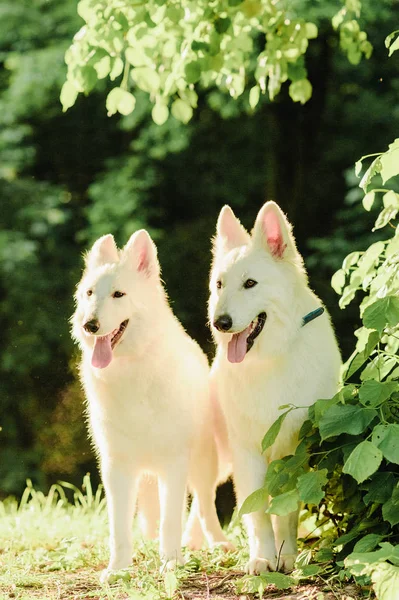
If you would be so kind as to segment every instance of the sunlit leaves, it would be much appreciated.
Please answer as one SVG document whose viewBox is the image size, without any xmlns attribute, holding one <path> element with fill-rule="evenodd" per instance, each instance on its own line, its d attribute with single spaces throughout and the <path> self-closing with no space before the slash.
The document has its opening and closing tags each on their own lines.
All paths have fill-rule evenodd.
<svg viewBox="0 0 399 600">
<path fill-rule="evenodd" d="M 304 105 L 310 98 L 312 94 L 312 86 L 308 79 L 301 79 L 303 80 L 296 81 L 292 83 L 289 88 L 289 93 L 294 102 L 299 102 Z"/>
<path fill-rule="evenodd" d="M 356 405 L 333 405 L 324 413 L 320 420 L 319 425 L 320 434 L 322 440 L 345 433 L 356 435 L 362 433 L 367 427 L 377 414 L 375 410 L 363 408 Z"/>
<path fill-rule="evenodd" d="M 136 83 L 139 88 L 144 91 L 152 94 L 156 94 L 160 87 L 160 77 L 157 72 L 153 69 L 149 67 L 135 67 L 131 72 L 131 76 L 132 80 Z"/>
<path fill-rule="evenodd" d="M 268 513 L 273 514 L 280 516 L 284 516 L 288 514 L 297 510 L 299 501 L 299 495 L 298 490 L 294 489 L 279 495 L 272 498 L 269 508 L 267 510 Z"/>
<path fill-rule="evenodd" d="M 123 115 L 127 115 L 131 113 L 134 109 L 136 100 L 134 96 L 129 92 L 121 88 L 113 88 L 107 97 L 106 104 L 107 111 L 109 116 L 110 116 L 118 112 Z"/>
<path fill-rule="evenodd" d="M 399 424 L 395 423 L 391 423 L 387 424 L 381 424 L 373 429 L 372 441 L 381 451 L 386 459 L 392 463 L 399 464 Z M 397 384 L 392 384 L 390 385 L 395 385 L 397 388 Z"/>
<path fill-rule="evenodd" d="M 159 102 L 157 102 L 154 106 L 152 110 L 152 116 L 153 120 L 157 125 L 161 125 L 165 123 L 168 118 L 169 114 L 169 110 L 165 103 Z"/>
<path fill-rule="evenodd" d="M 109 78 L 128 92 L 133 91 L 136 86 L 150 95 L 150 99 L 154 104 L 158 95 L 164 98 L 163 106 L 155 108 L 152 113 L 159 124 L 171 114 L 185 123 L 192 117 L 194 105 L 184 108 L 180 101 L 185 102 L 184 93 L 198 85 L 206 87 L 214 86 L 236 99 L 243 94 L 249 82 L 255 80 L 250 90 L 249 105 L 253 111 L 257 107 L 261 93 L 275 99 L 285 81 L 290 81 L 288 90 L 293 101 L 305 104 L 312 96 L 312 85 L 308 79 L 304 58 L 310 41 L 318 37 L 318 30 L 315 24 L 304 19 L 292 9 L 287 13 L 286 8 L 268 0 L 230 0 L 226 3 L 218 0 L 210 5 L 206 3 L 194 3 L 189 0 L 174 4 L 157 0 L 128 3 L 80 0 L 77 12 L 86 23 L 75 36 L 72 44 L 66 55 L 69 81 L 78 92 L 89 93 L 99 79 Z M 347 54 L 353 62 L 354 51 L 368 56 L 369 43 L 357 25 L 358 10 L 351 20 L 342 19 L 341 36 L 344 29 L 353 39 Z M 64 111 L 73 105 L 74 96 L 67 87 L 63 95 Z M 267 43 L 261 48 L 255 41 L 262 35 Z M 130 80 L 126 77 L 129 67 L 133 68 Z M 123 75 L 123 85 L 117 80 Z"/>
<path fill-rule="evenodd" d="M 323 488 L 327 482 L 327 468 L 315 471 L 311 471 L 298 477 L 297 487 L 301 501 L 305 503 L 316 504 L 317 506 L 324 496 Z"/>
<path fill-rule="evenodd" d="M 262 509 L 265 510 L 267 505 L 268 497 L 269 493 L 266 487 L 259 489 L 255 491 L 246 498 L 239 511 L 239 516 L 257 511 Z"/>
<path fill-rule="evenodd" d="M 191 118 L 193 113 L 193 110 L 191 106 L 188 102 L 181 99 L 178 99 L 173 102 L 171 109 L 172 115 L 178 120 L 186 124 Z"/>
<path fill-rule="evenodd" d="M 289 413 L 293 409 L 290 409 L 285 412 L 281 414 L 275 422 L 274 422 L 265 435 L 262 441 L 262 452 L 265 452 L 275 441 L 283 423 L 285 419 Z"/>
<path fill-rule="evenodd" d="M 363 382 L 359 389 L 359 399 L 362 405 L 374 408 L 383 403 L 386 399 L 390 397 L 393 392 L 397 390 L 398 386 L 396 382 L 381 382 L 374 380 L 368 380 Z M 399 440 L 399 434 L 398 436 L 398 442 Z"/>
<path fill-rule="evenodd" d="M 387 326 L 393 327 L 399 323 L 399 296 L 387 296 L 387 297 L 379 299 L 365 309 L 363 316 L 363 322 L 366 327 L 370 329 L 375 329 L 380 332 Z"/>
<path fill-rule="evenodd" d="M 75 102 L 78 95 L 78 90 L 67 80 L 63 85 L 60 95 L 60 100 L 63 108 L 63 112 L 64 112 L 74 105 Z"/>
<path fill-rule="evenodd" d="M 384 184 L 390 179 L 395 176 L 399 174 L 399 138 L 397 138 L 389 147 L 388 151 L 381 155 L 381 177 Z"/>
<path fill-rule="evenodd" d="M 385 41 L 385 45 L 389 50 L 389 56 L 391 56 L 395 51 L 399 49 L 399 31 L 397 30 L 396 30 L 386 37 Z"/>
<path fill-rule="evenodd" d="M 367 441 L 363 441 L 354 448 L 343 466 L 343 472 L 352 476 L 358 483 L 362 483 L 366 479 L 372 475 L 377 470 L 381 463 L 383 455 L 380 449 L 371 442 Z"/>
</svg>

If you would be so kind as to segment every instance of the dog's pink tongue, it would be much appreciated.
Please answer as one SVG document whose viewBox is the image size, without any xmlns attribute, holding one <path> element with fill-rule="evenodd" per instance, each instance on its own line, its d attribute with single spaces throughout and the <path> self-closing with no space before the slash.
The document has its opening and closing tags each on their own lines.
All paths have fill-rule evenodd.
<svg viewBox="0 0 399 600">
<path fill-rule="evenodd" d="M 96 339 L 91 362 L 93 367 L 100 368 L 104 368 L 108 366 L 112 360 L 111 335 L 101 337 L 97 337 Z"/>
<path fill-rule="evenodd" d="M 251 329 L 251 326 L 248 326 L 245 330 L 237 334 L 233 334 L 232 338 L 228 345 L 228 358 L 229 362 L 233 363 L 237 363 L 242 362 L 246 354 L 247 348 L 247 339 Z"/>
</svg>

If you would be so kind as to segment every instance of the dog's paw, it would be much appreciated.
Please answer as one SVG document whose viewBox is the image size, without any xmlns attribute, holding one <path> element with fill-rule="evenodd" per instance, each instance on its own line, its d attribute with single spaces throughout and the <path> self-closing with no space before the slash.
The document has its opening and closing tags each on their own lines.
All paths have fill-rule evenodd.
<svg viewBox="0 0 399 600">
<path fill-rule="evenodd" d="M 297 556 L 297 554 L 282 554 L 279 558 L 279 564 L 278 566 L 280 571 L 287 573 L 292 572 L 294 568 L 295 563 Z"/>
<path fill-rule="evenodd" d="M 165 559 L 163 560 L 160 568 L 160 572 L 163 573 L 164 571 L 175 570 L 177 567 L 182 566 L 185 564 L 185 560 L 181 554 L 179 554 L 179 555 L 171 559 Z"/>
<path fill-rule="evenodd" d="M 223 552 L 227 553 L 228 552 L 232 552 L 236 551 L 236 548 L 233 543 L 226 539 L 225 541 L 216 542 L 212 545 L 211 550 L 217 549 L 220 548 Z"/>
<path fill-rule="evenodd" d="M 201 536 L 194 537 L 196 536 L 188 537 L 184 536 L 182 540 L 182 546 L 185 547 L 191 551 L 197 551 L 202 549 L 203 545 L 203 537 Z"/>
<path fill-rule="evenodd" d="M 131 577 L 131 573 L 127 568 L 123 569 L 114 570 L 114 569 L 107 568 L 102 571 L 100 577 L 100 582 L 103 584 L 107 583 L 111 585 L 119 580 L 130 581 Z"/>
<path fill-rule="evenodd" d="M 251 575 L 258 575 L 265 572 L 272 571 L 276 571 L 277 564 L 275 558 L 261 558 L 257 557 L 252 559 L 247 563 L 245 571 Z"/>
</svg>

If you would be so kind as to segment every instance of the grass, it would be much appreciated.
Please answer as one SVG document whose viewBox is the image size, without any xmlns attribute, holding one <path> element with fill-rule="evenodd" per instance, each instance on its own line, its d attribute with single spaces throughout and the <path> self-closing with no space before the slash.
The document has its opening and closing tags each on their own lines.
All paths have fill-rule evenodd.
<svg viewBox="0 0 399 600">
<path fill-rule="evenodd" d="M 136 534 L 134 557 L 131 568 L 112 584 L 101 584 L 99 580 L 100 571 L 106 566 L 108 557 L 107 539 L 108 535 L 105 502 L 101 487 L 94 493 L 88 476 L 85 476 L 82 491 L 66 483 L 53 486 L 47 496 L 35 490 L 29 481 L 20 503 L 10 498 L 0 503 L 0 599 L 37 600 L 123 599 L 146 600 L 203 600 L 207 599 L 234 600 L 259 597 L 268 598 L 291 598 L 297 600 L 331 600 L 336 599 L 357 600 L 364 596 L 353 586 L 344 588 L 321 569 L 315 582 L 311 582 L 305 568 L 300 571 L 285 591 L 278 590 L 271 580 L 266 581 L 262 578 L 243 576 L 243 566 L 246 560 L 246 541 L 239 526 L 232 527 L 228 533 L 238 547 L 237 552 L 225 554 L 220 550 L 188 553 L 186 566 L 174 572 L 159 573 L 160 563 L 155 543 L 142 541 Z M 280 587 L 288 582 L 277 575 L 276 582 Z M 67 494 L 73 494 L 73 501 L 68 500 Z"/>
</svg>

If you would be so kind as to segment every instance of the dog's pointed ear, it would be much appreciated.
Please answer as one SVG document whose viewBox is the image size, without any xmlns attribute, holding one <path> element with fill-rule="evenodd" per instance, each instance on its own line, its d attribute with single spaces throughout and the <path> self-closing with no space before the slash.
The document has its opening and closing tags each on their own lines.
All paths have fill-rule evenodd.
<svg viewBox="0 0 399 600">
<path fill-rule="evenodd" d="M 91 249 L 87 254 L 85 258 L 86 265 L 90 267 L 97 267 L 106 264 L 110 264 L 118 262 L 119 256 L 116 244 L 112 234 L 106 234 L 98 239 L 93 245 Z"/>
<path fill-rule="evenodd" d="M 217 232 L 214 242 L 214 250 L 215 254 L 219 249 L 227 252 L 237 247 L 247 244 L 250 240 L 250 236 L 234 213 L 230 206 L 225 205 L 220 212 L 217 223 Z"/>
<path fill-rule="evenodd" d="M 272 256 L 277 259 L 289 259 L 298 256 L 291 225 L 278 205 L 274 201 L 269 201 L 264 204 L 257 216 L 252 234 L 253 238 L 255 244 L 262 246 L 269 250 Z"/>
<path fill-rule="evenodd" d="M 133 233 L 123 250 L 124 254 L 128 260 L 133 261 L 134 268 L 146 275 L 148 277 L 155 275 L 159 276 L 160 272 L 160 268 L 157 256 L 157 249 L 152 239 L 147 231 L 143 229 Z"/>
</svg>

